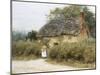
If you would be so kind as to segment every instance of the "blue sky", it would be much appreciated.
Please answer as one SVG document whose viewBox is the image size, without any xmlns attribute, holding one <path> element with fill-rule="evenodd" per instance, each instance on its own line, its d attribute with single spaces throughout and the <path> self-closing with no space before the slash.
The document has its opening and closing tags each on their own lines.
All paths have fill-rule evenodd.
<svg viewBox="0 0 100 75">
<path fill-rule="evenodd" d="M 27 31 L 34 30 L 38 31 L 42 26 L 46 24 L 47 20 L 47 16 L 45 15 L 48 15 L 51 9 L 53 9 L 57 7 L 61 7 L 60 8 L 67 6 L 68 5 L 54 4 L 49 4 L 35 3 L 20 2 L 13 2 L 12 5 L 13 6 L 12 11 L 12 26 L 13 30 L 22 31 Z M 95 7 L 91 7 L 93 6 L 89 7 L 89 9 L 93 12 L 95 12 Z"/>
</svg>

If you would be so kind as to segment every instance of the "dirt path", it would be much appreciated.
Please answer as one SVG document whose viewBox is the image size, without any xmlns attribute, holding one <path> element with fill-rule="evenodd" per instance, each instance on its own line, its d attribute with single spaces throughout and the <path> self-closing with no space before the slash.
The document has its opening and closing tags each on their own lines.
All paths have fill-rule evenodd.
<svg viewBox="0 0 100 75">
<path fill-rule="evenodd" d="M 12 72 L 15 73 L 21 73 L 34 72 L 39 72 L 50 71 L 54 71 L 67 70 L 75 70 L 78 68 L 68 67 L 70 66 L 66 66 L 62 65 L 64 66 L 60 65 L 56 65 L 52 64 L 46 62 L 45 59 L 37 59 L 37 60 L 23 61 L 18 61 L 20 60 L 16 61 L 18 60 L 13 60 L 12 63 Z"/>
</svg>

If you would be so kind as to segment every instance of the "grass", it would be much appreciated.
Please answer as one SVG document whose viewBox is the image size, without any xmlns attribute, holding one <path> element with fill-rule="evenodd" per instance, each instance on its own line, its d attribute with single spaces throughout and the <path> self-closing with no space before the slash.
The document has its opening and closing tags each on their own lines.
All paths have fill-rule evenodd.
<svg viewBox="0 0 100 75">
<path fill-rule="evenodd" d="M 33 60 L 41 58 L 34 55 L 29 55 L 31 56 L 21 56 L 17 57 L 19 56 L 13 57 L 12 56 L 12 60 L 23 60 L 27 61 L 28 60 Z"/>
<path fill-rule="evenodd" d="M 57 65 L 55 64 L 57 64 L 69 66 L 77 68 L 85 68 L 94 69 L 95 67 L 95 63 L 84 63 L 77 61 L 71 61 L 73 60 L 65 61 L 65 60 L 58 62 L 57 60 L 47 59 L 46 62 L 53 64 Z"/>
</svg>

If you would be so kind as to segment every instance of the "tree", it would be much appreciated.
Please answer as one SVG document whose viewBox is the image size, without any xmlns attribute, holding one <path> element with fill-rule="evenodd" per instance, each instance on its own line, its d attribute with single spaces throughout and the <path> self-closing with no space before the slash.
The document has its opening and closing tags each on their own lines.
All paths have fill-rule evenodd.
<svg viewBox="0 0 100 75">
<path fill-rule="evenodd" d="M 84 10 L 85 14 L 85 19 L 86 25 L 88 25 L 91 35 L 91 36 L 95 37 L 95 32 L 96 34 L 95 30 L 96 26 L 96 22 L 95 15 L 90 11 L 89 10 L 86 6 L 83 10 Z"/>
<path fill-rule="evenodd" d="M 70 6 L 64 7 L 63 9 L 59 8 L 55 8 L 54 10 L 51 10 L 49 15 L 48 16 L 49 20 L 53 19 L 62 18 L 64 19 L 72 17 L 78 17 L 80 13 L 81 7 L 81 6 L 72 5 Z"/>
<path fill-rule="evenodd" d="M 30 33 L 29 31 L 26 37 L 26 39 L 30 39 L 30 41 L 37 40 L 36 33 L 37 35 L 37 32 L 32 30 Z"/>
</svg>

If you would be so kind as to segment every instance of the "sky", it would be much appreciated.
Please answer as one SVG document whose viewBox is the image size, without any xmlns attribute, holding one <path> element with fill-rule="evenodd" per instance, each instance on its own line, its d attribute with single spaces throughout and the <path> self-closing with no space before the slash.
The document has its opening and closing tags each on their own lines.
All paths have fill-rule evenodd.
<svg viewBox="0 0 100 75">
<path fill-rule="evenodd" d="M 39 30 L 42 26 L 46 24 L 47 20 L 47 15 L 49 15 L 50 11 L 51 10 L 56 8 L 57 7 L 62 8 L 66 6 L 67 6 L 69 5 L 57 4 L 49 4 L 39 3 L 35 3 L 21 2 L 17 2 L 13 1 L 12 6 L 12 30 L 17 31 L 31 31 L 32 30 L 39 31 Z M 95 11 L 95 7 L 91 6 L 89 6 L 90 12 L 91 10 L 94 14 Z"/>
</svg>

